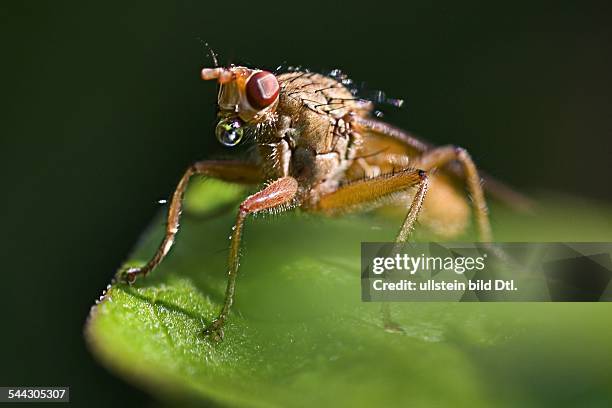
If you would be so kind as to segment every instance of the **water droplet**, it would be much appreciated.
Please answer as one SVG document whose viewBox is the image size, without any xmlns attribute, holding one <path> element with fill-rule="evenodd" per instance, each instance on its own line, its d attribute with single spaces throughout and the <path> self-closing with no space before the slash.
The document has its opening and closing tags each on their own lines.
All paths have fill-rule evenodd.
<svg viewBox="0 0 612 408">
<path fill-rule="evenodd" d="M 329 74 L 330 76 L 335 78 L 340 76 L 342 75 L 342 71 L 339 69 L 332 69 Z"/>
<path fill-rule="evenodd" d="M 398 99 L 390 98 L 386 100 L 387 103 L 391 105 L 399 108 L 403 105 L 404 101 L 402 99 Z"/>
</svg>

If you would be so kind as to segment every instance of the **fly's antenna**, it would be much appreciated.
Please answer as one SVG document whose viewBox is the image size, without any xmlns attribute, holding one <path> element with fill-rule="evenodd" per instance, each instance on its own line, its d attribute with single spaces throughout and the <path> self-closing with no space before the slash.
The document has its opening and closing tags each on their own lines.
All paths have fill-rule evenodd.
<svg viewBox="0 0 612 408">
<path fill-rule="evenodd" d="M 217 55 L 209 44 L 209 43 L 198 37 L 197 38 L 204 46 L 207 50 L 209 55 L 213 62 L 215 68 L 219 67 L 218 58 L 217 60 Z"/>
<path fill-rule="evenodd" d="M 215 68 L 219 67 L 217 56 L 216 54 L 210 45 L 206 42 L 204 44 L 208 49 L 210 56 L 213 61 L 214 66 Z"/>
<path fill-rule="evenodd" d="M 225 68 L 218 67 L 214 68 L 203 68 L 201 71 L 201 78 L 204 80 L 212 80 L 216 79 L 219 84 L 224 84 L 229 82 L 234 79 L 234 74 L 232 70 Z"/>
<path fill-rule="evenodd" d="M 217 80 L 219 84 L 224 84 L 229 82 L 235 78 L 235 76 L 232 70 L 224 67 L 220 67 L 218 62 L 217 55 L 209 44 L 200 38 L 197 39 L 207 48 L 208 54 L 212 60 L 214 67 L 212 68 L 205 68 L 201 70 L 201 78 L 204 80 Z"/>
</svg>

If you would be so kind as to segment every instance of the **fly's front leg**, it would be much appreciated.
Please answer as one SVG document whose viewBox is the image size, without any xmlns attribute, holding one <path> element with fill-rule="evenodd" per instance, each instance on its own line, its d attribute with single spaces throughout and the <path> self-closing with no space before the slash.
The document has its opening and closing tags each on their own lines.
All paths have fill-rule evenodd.
<svg viewBox="0 0 612 408">
<path fill-rule="evenodd" d="M 150 272 L 161 262 L 171 249 L 178 231 L 182 205 L 183 196 L 191 177 L 195 175 L 202 175 L 215 178 L 226 181 L 248 184 L 255 184 L 262 181 L 262 176 L 259 167 L 250 163 L 235 161 L 203 161 L 195 163 L 188 168 L 180 180 L 173 194 L 169 207 L 165 234 L 161 243 L 153 257 L 143 266 L 138 268 L 130 268 L 120 271 L 118 275 L 119 279 L 129 283 L 133 283 L 139 275 L 145 276 Z"/>
<path fill-rule="evenodd" d="M 472 199 L 480 240 L 484 242 L 492 242 L 492 234 L 488 214 L 488 210 L 484 195 L 480 177 L 477 169 L 468 152 L 463 148 L 452 146 L 443 146 L 431 150 L 424 153 L 416 160 L 415 165 L 426 170 L 442 167 L 453 161 L 458 161 L 463 167 L 463 176 L 467 185 L 469 193 Z"/>
<path fill-rule="evenodd" d="M 283 210 L 289 208 L 296 195 L 298 187 L 297 181 L 291 177 L 283 177 L 273 182 L 262 190 L 249 197 L 240 205 L 236 222 L 231 235 L 231 243 L 228 264 L 228 280 L 225 295 L 224 305 L 218 316 L 205 331 L 205 334 L 210 335 L 214 341 L 219 341 L 223 339 L 223 326 L 226 320 L 234 300 L 235 285 L 238 272 L 240 255 L 240 243 L 244 223 L 247 217 L 251 214 L 272 209 Z"/>
<path fill-rule="evenodd" d="M 405 219 L 396 237 L 396 242 L 405 242 L 413 229 L 424 200 L 428 186 L 428 179 L 425 170 L 408 169 L 392 174 L 386 174 L 373 178 L 355 182 L 346 185 L 333 192 L 321 197 L 316 205 L 315 210 L 327 213 L 341 212 L 370 207 L 379 203 L 384 198 L 416 186 L 418 188 Z"/>
</svg>

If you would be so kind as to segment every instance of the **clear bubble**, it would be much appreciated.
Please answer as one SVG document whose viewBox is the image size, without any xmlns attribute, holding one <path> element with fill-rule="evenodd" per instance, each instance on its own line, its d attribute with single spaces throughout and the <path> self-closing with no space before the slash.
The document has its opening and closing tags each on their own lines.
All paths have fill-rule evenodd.
<svg viewBox="0 0 612 408">
<path fill-rule="evenodd" d="M 235 146 L 241 141 L 243 134 L 242 122 L 237 118 L 227 118 L 222 120 L 217 124 L 215 133 L 217 138 L 219 142 L 226 146 Z"/>
</svg>

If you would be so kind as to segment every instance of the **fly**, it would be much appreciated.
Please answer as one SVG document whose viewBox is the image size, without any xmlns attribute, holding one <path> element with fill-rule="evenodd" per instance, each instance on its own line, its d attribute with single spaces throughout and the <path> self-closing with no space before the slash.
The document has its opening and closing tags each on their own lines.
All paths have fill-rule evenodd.
<svg viewBox="0 0 612 408">
<path fill-rule="evenodd" d="M 259 191 L 245 199 L 240 205 L 232 232 L 228 263 L 228 278 L 224 303 L 216 319 L 204 331 L 217 341 L 223 339 L 223 328 L 233 303 L 239 264 L 241 239 L 245 218 L 259 212 L 278 212 L 298 208 L 304 211 L 336 216 L 352 211 L 361 211 L 388 204 L 402 204 L 406 214 L 395 240 L 402 243 L 409 238 L 417 221 L 442 236 L 451 237 L 465 230 L 473 213 L 480 241 L 491 242 L 492 234 L 480 174 L 471 157 L 465 149 L 452 145 L 435 147 L 402 130 L 375 118 L 374 103 L 357 97 L 337 75 L 326 75 L 305 71 L 294 71 L 278 74 L 242 66 L 204 68 L 201 72 L 202 79 L 218 81 L 218 121 L 215 131 L 216 139 L 225 146 L 236 146 L 247 134 L 256 146 L 254 156 L 247 160 L 199 161 L 188 167 L 171 197 L 164 238 L 152 258 L 144 266 L 120 270 L 119 278 L 130 283 L 154 270 L 169 252 L 178 232 L 183 196 L 191 176 L 198 175 L 246 185 L 265 185 Z M 488 184 L 499 197 L 520 205 L 525 199 L 493 180 Z M 471 201 L 464 195 L 461 183 L 467 187 Z"/>
</svg>

